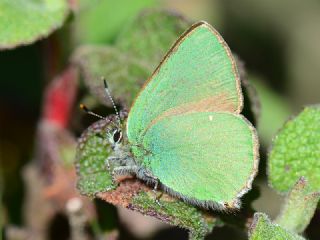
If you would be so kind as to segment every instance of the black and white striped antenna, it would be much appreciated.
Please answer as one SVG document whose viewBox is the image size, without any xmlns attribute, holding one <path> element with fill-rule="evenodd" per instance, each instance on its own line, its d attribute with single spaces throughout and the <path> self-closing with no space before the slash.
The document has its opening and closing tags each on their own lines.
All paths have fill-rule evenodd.
<svg viewBox="0 0 320 240">
<path fill-rule="evenodd" d="M 97 114 L 88 109 L 84 104 L 80 104 L 80 108 L 86 112 L 88 114 L 96 117 L 102 119 L 106 119 L 100 115 Z"/>
<path fill-rule="evenodd" d="M 105 91 L 112 104 L 115 111 L 118 122 L 119 128 L 121 124 L 120 116 L 114 101 L 112 97 L 106 81 L 104 77 L 102 77 L 102 79 L 104 83 L 104 85 Z"/>
<path fill-rule="evenodd" d="M 114 110 L 115 111 L 118 124 L 118 128 L 120 128 L 121 124 L 120 116 L 114 101 L 110 93 L 110 91 L 108 87 L 107 83 L 104 77 L 102 77 L 104 84 L 105 91 L 113 106 Z M 88 114 L 96 117 L 102 119 L 107 119 L 106 117 L 102 117 L 102 116 L 93 112 L 87 108 L 84 104 L 80 104 L 80 108 L 86 112 Z M 113 121 L 111 121 L 108 119 L 109 121 L 115 124 Z"/>
</svg>

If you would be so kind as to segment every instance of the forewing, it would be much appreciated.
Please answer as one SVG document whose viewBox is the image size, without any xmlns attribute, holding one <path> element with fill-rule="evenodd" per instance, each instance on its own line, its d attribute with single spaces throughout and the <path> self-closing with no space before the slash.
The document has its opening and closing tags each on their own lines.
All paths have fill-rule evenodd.
<svg viewBox="0 0 320 240">
<path fill-rule="evenodd" d="M 129 141 L 133 144 L 139 144 L 146 131 L 154 122 L 171 115 L 183 114 L 183 113 L 200 111 L 204 112 L 215 111 L 224 111 L 236 113 L 240 113 L 242 106 L 242 97 L 239 78 L 235 63 L 230 50 L 220 35 L 208 24 L 204 22 L 200 22 L 193 26 L 178 39 L 151 77 L 137 98 L 131 109 L 128 119 L 127 129 Z"/>
<path fill-rule="evenodd" d="M 256 173 L 258 165 L 258 145 L 254 129 L 248 121 L 240 115 L 226 112 L 200 112 L 196 113 L 188 113 L 174 116 L 170 116 L 152 125 L 147 131 L 143 139 L 143 145 L 146 151 L 150 153 L 149 155 L 144 155 L 142 164 L 145 168 L 150 169 L 155 176 L 159 178 L 164 185 L 188 199 L 194 199 L 202 205 L 216 206 L 214 203 L 227 204 L 230 208 L 238 207 L 238 199 L 251 188 L 252 181 Z M 134 153 L 138 154 L 139 149 L 134 149 Z"/>
</svg>

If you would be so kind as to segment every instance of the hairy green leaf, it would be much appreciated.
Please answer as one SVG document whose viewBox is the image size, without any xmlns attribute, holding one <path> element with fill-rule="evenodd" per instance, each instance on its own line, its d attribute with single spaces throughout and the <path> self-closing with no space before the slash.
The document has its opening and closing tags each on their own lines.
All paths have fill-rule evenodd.
<svg viewBox="0 0 320 240">
<path fill-rule="evenodd" d="M 119 0 L 115 1 L 111 0 L 80 0 L 80 10 L 76 17 L 75 22 L 75 34 L 77 41 L 83 44 L 98 44 L 110 42 L 122 27 L 136 16 L 137 13 L 142 9 L 146 7 L 151 7 L 155 5 L 156 0 L 134 0 L 136 1 Z"/>
<path fill-rule="evenodd" d="M 149 73 L 138 60 L 131 58 L 114 47 L 83 46 L 77 50 L 73 58 L 73 62 L 78 65 L 83 73 L 85 82 L 94 97 L 98 97 L 99 101 L 106 105 L 110 105 L 110 101 L 106 97 L 101 78 L 103 76 L 105 77 L 111 90 L 112 94 L 116 101 L 128 106 L 127 104 L 132 102 L 134 98 L 140 90 L 141 86 L 149 74 Z"/>
<path fill-rule="evenodd" d="M 299 115 L 286 123 L 274 140 L 273 146 L 268 161 L 269 181 L 274 189 L 281 192 L 289 192 L 300 177 L 305 177 L 309 183 L 310 191 L 320 191 L 320 110 L 320 106 L 308 106 Z"/>
<path fill-rule="evenodd" d="M 143 66 L 147 69 L 150 74 L 155 69 L 161 60 L 180 34 L 184 31 L 189 28 L 191 24 L 181 16 L 172 12 L 160 10 L 146 10 L 137 16 L 137 18 L 132 23 L 127 25 L 119 35 L 115 44 L 117 48 L 131 57 L 140 61 Z"/>
<path fill-rule="evenodd" d="M 255 213 L 254 216 L 253 222 L 250 228 L 249 233 L 249 239 L 252 240 L 303 240 L 304 238 L 283 228 L 280 226 L 271 222 L 266 214 L 262 213 Z"/>
<path fill-rule="evenodd" d="M 76 159 L 76 164 L 78 179 L 77 186 L 80 192 L 85 195 L 92 197 L 97 193 L 107 191 L 115 188 L 117 186 L 113 184 L 111 175 L 107 170 L 106 164 L 106 160 L 109 155 L 111 151 L 109 143 L 107 145 L 107 139 L 105 134 L 107 131 L 108 126 L 108 122 L 104 120 L 95 123 L 90 126 L 81 136 L 78 140 L 78 145 Z"/>
<path fill-rule="evenodd" d="M 1 14 L 0 12 L 0 49 L 7 49 L 16 47 L 16 46 L 29 44 L 41 38 L 45 37 L 58 28 L 61 27 L 68 14 L 68 5 L 66 0 L 48 0 L 44 1 L 30 0 L 2 0 L 0 3 Z"/>
<path fill-rule="evenodd" d="M 154 199 L 154 195 L 150 192 L 141 192 L 132 198 L 132 202 L 136 209 L 137 210 L 143 213 L 155 213 L 159 215 L 168 218 L 166 222 L 190 230 L 190 239 L 197 240 L 195 239 L 202 240 L 209 233 L 211 232 L 217 220 L 210 215 L 203 211 L 202 211 L 195 207 L 187 204 L 183 202 L 176 199 L 169 198 L 163 197 L 160 201 L 161 206 L 155 203 Z"/>
<path fill-rule="evenodd" d="M 320 192 L 314 192 L 310 191 L 308 182 L 302 177 L 298 181 L 293 188 L 286 198 L 286 201 L 282 209 L 281 214 L 277 218 L 275 222 L 289 230 L 299 233 L 303 232 L 309 223 L 314 214 L 315 211 L 320 198 Z"/>
</svg>

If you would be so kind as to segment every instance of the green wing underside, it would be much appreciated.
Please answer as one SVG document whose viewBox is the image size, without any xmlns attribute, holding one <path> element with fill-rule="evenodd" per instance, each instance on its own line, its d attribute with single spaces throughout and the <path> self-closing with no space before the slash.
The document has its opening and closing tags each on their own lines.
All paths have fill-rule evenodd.
<svg viewBox="0 0 320 240">
<path fill-rule="evenodd" d="M 131 143 L 139 144 L 145 132 L 152 122 L 173 114 L 175 115 L 192 111 L 217 111 L 240 112 L 242 105 L 242 98 L 239 79 L 236 67 L 233 58 L 229 49 L 219 34 L 209 25 L 205 23 L 198 23 L 190 29 L 179 39 L 154 73 L 145 87 L 141 92 L 130 111 L 128 119 L 127 128 L 128 138 Z"/>
<path fill-rule="evenodd" d="M 189 113 L 175 116 L 171 116 L 160 121 L 150 127 L 143 138 L 143 145 L 151 154 L 147 156 L 142 156 L 139 149 L 134 150 L 134 155 L 142 157 L 143 161 L 142 165 L 153 173 L 166 186 L 188 198 L 193 198 L 202 201 L 207 201 L 209 200 L 220 203 L 228 203 L 232 205 L 238 197 L 251 187 L 251 183 L 255 169 L 255 155 L 256 151 L 254 130 L 244 117 L 240 115 L 224 112 L 199 112 L 197 113 Z"/>
<path fill-rule="evenodd" d="M 127 124 L 127 135 L 135 158 L 138 164 L 151 171 L 165 186 L 182 195 L 200 201 L 213 201 L 221 203 L 229 203 L 231 207 L 236 207 L 235 201 L 249 189 L 256 170 L 257 154 L 254 130 L 248 122 L 240 115 L 242 104 L 242 96 L 240 82 L 234 60 L 230 50 L 220 35 L 207 23 L 201 22 L 191 27 L 174 45 L 154 73 L 137 98 L 129 113 Z"/>
</svg>

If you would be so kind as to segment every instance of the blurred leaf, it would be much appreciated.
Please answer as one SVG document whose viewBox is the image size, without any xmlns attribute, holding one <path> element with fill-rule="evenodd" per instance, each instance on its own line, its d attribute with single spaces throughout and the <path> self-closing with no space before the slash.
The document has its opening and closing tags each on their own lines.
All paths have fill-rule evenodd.
<svg viewBox="0 0 320 240">
<path fill-rule="evenodd" d="M 160 61 L 179 36 L 183 32 L 192 24 L 181 16 L 175 13 L 163 10 L 145 10 L 140 13 L 131 24 L 126 25 L 119 35 L 115 44 L 120 51 L 124 52 L 141 63 L 150 73 L 155 70 Z"/>
<path fill-rule="evenodd" d="M 48 239 L 48 223 L 52 222 L 58 214 L 65 213 L 67 203 L 71 199 L 76 198 L 82 202 L 83 209 L 83 213 L 85 213 L 88 220 L 89 221 L 95 217 L 95 211 L 92 202 L 88 199 L 79 195 L 74 186 L 76 178 L 74 168 L 65 169 L 59 164 L 52 166 L 54 173 L 52 179 L 45 179 L 36 162 L 30 162 L 23 168 L 23 176 L 25 185 L 24 208 L 23 217 L 24 215 L 24 228 L 29 232 L 28 236 L 20 239 Z M 57 235 L 65 234 L 62 229 Z M 17 239 L 12 237 L 7 239 Z M 52 239 L 62 239 L 58 237 Z"/>
<path fill-rule="evenodd" d="M 29 44 L 41 38 L 45 37 L 58 28 L 61 27 L 68 14 L 68 5 L 66 0 L 45 0 L 47 1 L 31 0 L 27 1 L 23 0 L 2 0 L 0 3 L 1 14 L 0 15 L 0 49 L 7 49 L 16 47 L 20 45 L 24 45 Z"/>
<path fill-rule="evenodd" d="M 320 136 L 320 106 L 308 106 L 296 117 L 286 123 L 276 137 L 268 160 L 269 181 L 274 189 L 281 192 L 286 192 L 291 189 L 300 177 L 304 176 L 310 185 L 310 191 L 320 191 L 320 146 L 319 142 Z"/>
<path fill-rule="evenodd" d="M 27 209 L 29 221 L 33 221 L 35 208 L 40 207 L 38 203 L 42 201 L 47 203 L 50 207 L 50 213 L 43 211 L 43 218 L 39 217 L 38 224 L 43 224 L 44 218 L 49 221 L 54 213 L 65 211 L 66 204 L 71 199 L 81 197 L 75 188 L 76 180 L 76 174 L 73 163 L 76 150 L 76 138 L 67 128 L 76 96 L 78 75 L 76 69 L 72 67 L 67 67 L 60 75 L 54 78 L 46 88 L 42 106 L 42 115 L 38 124 L 37 129 L 35 155 L 35 161 L 28 165 L 27 169 L 31 169 L 36 172 L 31 175 L 26 174 L 25 182 L 27 182 L 28 195 L 27 200 L 30 204 Z M 82 204 L 86 205 L 85 211 L 91 219 L 93 215 L 93 210 L 92 203 L 86 198 L 81 199 Z M 37 193 L 31 189 L 37 181 Z"/>
<path fill-rule="evenodd" d="M 111 47 L 86 46 L 84 47 L 80 47 L 76 52 L 73 58 L 73 62 L 79 66 L 84 75 L 85 82 L 94 97 L 98 97 L 99 100 L 106 105 L 110 105 L 110 101 L 106 98 L 101 77 L 105 76 L 112 93 L 112 96 L 115 98 L 116 102 L 120 102 L 126 105 L 132 101 L 139 91 L 143 82 L 147 79 L 149 72 L 137 61 L 122 53 L 118 49 Z"/>
<path fill-rule="evenodd" d="M 96 196 L 110 203 L 124 207 L 159 219 L 167 223 L 182 227 L 182 228 L 189 229 L 192 234 L 193 239 L 203 239 L 206 234 L 210 233 L 217 220 L 205 211 L 185 203 L 162 192 L 158 191 L 158 196 L 161 196 L 159 200 L 162 207 L 155 203 L 153 189 L 148 187 L 137 179 L 126 178 L 117 185 L 112 182 L 112 177 L 104 162 L 110 154 L 111 149 L 106 139 L 106 133 L 110 123 L 108 120 L 101 120 L 91 125 L 82 135 L 79 140 L 76 165 L 77 166 L 78 182 L 77 186 L 81 193 L 92 197 Z"/>
<path fill-rule="evenodd" d="M 66 128 L 70 120 L 71 110 L 73 106 L 76 97 L 78 76 L 78 71 L 73 67 L 68 67 L 63 71 L 61 75 L 52 80 L 52 82 L 47 86 L 43 102 L 43 114 L 42 119 L 50 122 L 62 128 Z"/>
<path fill-rule="evenodd" d="M 123 25 L 128 23 L 142 9 L 146 7 L 151 7 L 155 5 L 156 0 L 134 0 L 136 1 L 120 0 L 116 1 L 110 0 L 82 0 L 80 3 L 80 11 L 77 15 L 75 20 L 76 38 L 79 43 L 83 44 L 87 44 L 106 43 L 111 41 L 122 27 Z"/>
<path fill-rule="evenodd" d="M 67 130 L 58 126 L 51 122 L 42 119 L 38 125 L 36 143 L 36 148 L 35 161 L 33 165 L 37 170 L 37 174 L 36 181 L 40 181 L 44 184 L 41 189 L 43 197 L 46 201 L 52 203 L 52 209 L 57 209 L 59 210 L 64 209 L 66 203 L 70 198 L 79 197 L 79 195 L 75 188 L 76 179 L 76 175 L 73 163 L 76 146 L 76 138 Z M 30 183 L 30 187 L 32 187 L 32 183 Z"/>
<path fill-rule="evenodd" d="M 278 95 L 271 89 L 264 84 L 263 84 L 261 80 L 254 76 L 249 76 L 250 81 L 253 85 L 258 93 L 259 98 L 261 107 L 258 128 L 258 132 L 260 137 L 266 146 L 270 144 L 273 136 L 283 124 L 288 117 L 290 116 L 291 112 L 289 105 L 283 98 Z"/>
<path fill-rule="evenodd" d="M 110 102 L 105 98 L 105 94 L 102 85 L 101 76 L 105 76 L 111 89 L 112 93 L 115 98 L 126 106 L 130 106 L 134 98 L 138 93 L 142 85 L 152 73 L 170 47 L 178 37 L 189 25 L 183 18 L 167 11 L 157 10 L 150 10 L 142 12 L 131 25 L 126 26 L 118 38 L 114 47 L 107 47 L 89 46 L 79 48 L 74 55 L 73 60 L 83 71 L 86 83 L 94 96 L 98 96 L 99 100 L 109 106 Z"/>
<path fill-rule="evenodd" d="M 62 164 L 63 168 L 71 168 L 74 158 L 76 142 L 74 137 L 66 128 L 69 123 L 72 110 L 76 96 L 77 89 L 78 71 L 73 67 L 68 67 L 58 76 L 54 78 L 50 84 L 46 87 L 43 102 L 41 120 L 38 125 L 37 138 L 36 159 L 39 161 L 38 164 L 41 169 L 41 174 L 50 179 L 51 175 L 50 171 L 54 171 L 53 165 L 58 165 Z"/>
<path fill-rule="evenodd" d="M 302 177 L 298 181 L 293 188 L 286 198 L 286 202 L 282 209 L 281 214 L 277 217 L 276 222 L 283 227 L 291 231 L 299 233 L 303 232 L 309 223 L 314 214 L 318 204 L 320 197 L 320 191 L 316 192 L 310 191 L 308 182 Z"/>
<path fill-rule="evenodd" d="M 267 240 L 265 239 L 272 240 L 303 240 L 304 238 L 287 230 L 276 224 L 273 224 L 269 219 L 267 215 L 263 213 L 255 213 L 254 216 L 253 222 L 250 228 L 249 233 L 249 239 L 252 240 Z"/>
</svg>

